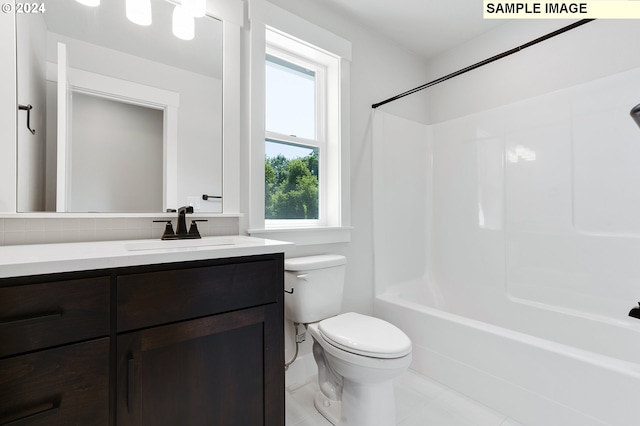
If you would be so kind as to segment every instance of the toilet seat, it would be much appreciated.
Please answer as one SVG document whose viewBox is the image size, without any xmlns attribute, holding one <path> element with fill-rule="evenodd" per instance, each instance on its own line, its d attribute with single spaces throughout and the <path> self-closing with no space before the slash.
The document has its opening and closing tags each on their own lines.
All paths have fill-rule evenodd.
<svg viewBox="0 0 640 426">
<path fill-rule="evenodd" d="M 338 348 L 349 352 L 368 357 L 389 359 L 402 357 L 411 353 L 411 341 L 400 329 L 386 321 L 376 318 L 351 312 L 332 317 L 319 322 L 318 327 L 320 334 L 325 341 Z"/>
</svg>

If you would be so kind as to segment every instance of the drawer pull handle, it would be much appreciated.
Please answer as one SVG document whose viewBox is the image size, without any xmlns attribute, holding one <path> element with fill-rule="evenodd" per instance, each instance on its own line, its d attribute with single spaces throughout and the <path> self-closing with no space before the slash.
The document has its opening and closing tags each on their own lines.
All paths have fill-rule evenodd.
<svg viewBox="0 0 640 426">
<path fill-rule="evenodd" d="M 2 426 L 20 426 L 32 421 L 41 419 L 48 416 L 52 415 L 57 414 L 60 409 L 60 405 L 59 402 L 51 403 L 52 407 L 20 418 L 7 423 L 3 423 Z"/>
<path fill-rule="evenodd" d="M 0 322 L 0 326 L 23 326 L 38 322 L 45 321 L 57 320 L 62 318 L 62 312 L 56 312 L 52 313 L 44 313 L 36 316 L 24 318 L 16 319 L 5 321 Z"/>
<path fill-rule="evenodd" d="M 128 374 L 127 381 L 127 409 L 130 414 L 133 410 L 134 375 L 135 362 L 133 357 L 128 360 L 127 370 Z"/>
</svg>

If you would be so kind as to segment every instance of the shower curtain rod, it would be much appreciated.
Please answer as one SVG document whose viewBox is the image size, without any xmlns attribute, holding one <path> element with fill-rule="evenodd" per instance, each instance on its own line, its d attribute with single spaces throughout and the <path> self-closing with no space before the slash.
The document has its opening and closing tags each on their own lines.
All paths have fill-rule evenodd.
<svg viewBox="0 0 640 426">
<path fill-rule="evenodd" d="M 457 76 L 503 58 L 546 40 L 595 20 L 596 19 L 583 19 L 538 38 L 519 46 L 467 67 L 459 70 L 437 79 L 415 88 L 375 104 L 371 105 L 373 109 L 388 103 L 399 99 L 440 83 Z"/>
</svg>

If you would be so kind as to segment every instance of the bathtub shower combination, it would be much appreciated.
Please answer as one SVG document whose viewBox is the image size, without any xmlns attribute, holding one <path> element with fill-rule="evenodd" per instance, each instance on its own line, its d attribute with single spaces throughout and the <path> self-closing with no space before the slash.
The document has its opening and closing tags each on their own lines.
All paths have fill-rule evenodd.
<svg viewBox="0 0 640 426">
<path fill-rule="evenodd" d="M 413 342 L 412 368 L 527 425 L 558 426 L 625 425 L 640 424 L 640 320 L 629 315 L 640 299 L 640 131 L 629 115 L 639 122 L 640 69 L 634 69 L 566 89 L 432 125 L 423 125 L 379 111 L 373 112 L 374 222 L 376 295 L 373 314 L 401 328 Z"/>
</svg>

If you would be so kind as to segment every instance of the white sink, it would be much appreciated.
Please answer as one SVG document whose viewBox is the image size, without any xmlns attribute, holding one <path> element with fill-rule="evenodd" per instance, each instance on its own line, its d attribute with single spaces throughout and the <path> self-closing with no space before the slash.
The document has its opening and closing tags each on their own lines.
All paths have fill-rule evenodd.
<svg viewBox="0 0 640 426">
<path fill-rule="evenodd" d="M 125 249 L 129 251 L 154 250 L 161 249 L 179 249 L 212 246 L 226 246 L 238 244 L 232 237 L 206 237 L 199 239 L 166 240 L 141 241 L 137 242 L 125 243 Z"/>
</svg>

